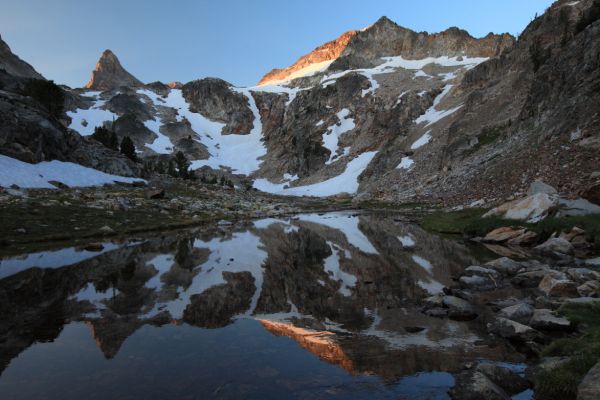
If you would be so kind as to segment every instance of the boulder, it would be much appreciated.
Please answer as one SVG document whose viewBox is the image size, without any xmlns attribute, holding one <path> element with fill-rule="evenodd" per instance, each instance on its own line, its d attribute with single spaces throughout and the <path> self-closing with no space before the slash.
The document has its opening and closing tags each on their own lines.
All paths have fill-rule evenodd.
<svg viewBox="0 0 600 400">
<path fill-rule="evenodd" d="M 556 279 L 550 274 L 545 276 L 539 284 L 538 288 L 548 296 L 551 297 L 578 297 L 577 287 L 576 283 L 570 280 L 566 279 Z"/>
<path fill-rule="evenodd" d="M 590 281 L 588 281 L 577 287 L 577 291 L 581 297 L 594 297 L 599 295 L 600 293 L 600 281 L 594 280 Z"/>
<path fill-rule="evenodd" d="M 531 318 L 534 312 L 534 308 L 530 305 L 526 303 L 520 303 L 515 305 L 503 308 L 498 314 L 498 316 L 522 323 L 527 323 Z"/>
<path fill-rule="evenodd" d="M 541 193 L 544 193 L 550 195 L 554 195 L 558 193 L 556 189 L 540 180 L 535 180 L 530 186 L 527 192 L 528 197 L 529 196 Z"/>
<path fill-rule="evenodd" d="M 587 188 L 582 194 L 582 198 L 583 198 L 592 203 L 600 206 L 600 183 L 596 183 Z"/>
<path fill-rule="evenodd" d="M 454 296 L 444 296 L 442 300 L 444 307 L 448 308 L 448 315 L 451 319 L 460 320 L 471 320 L 476 318 L 478 314 L 473 306 L 468 302 L 464 300 Z"/>
<path fill-rule="evenodd" d="M 473 290 L 478 291 L 485 291 L 493 289 L 497 287 L 496 282 L 491 278 L 486 276 L 476 275 L 470 276 L 463 276 L 459 278 L 459 282 L 462 287 Z"/>
<path fill-rule="evenodd" d="M 533 340 L 539 336 L 539 333 L 531 327 L 506 318 L 499 317 L 493 322 L 488 324 L 488 331 L 506 339 L 525 342 Z"/>
<path fill-rule="evenodd" d="M 498 259 L 491 261 L 485 264 L 486 267 L 492 268 L 502 274 L 511 276 L 516 274 L 521 268 L 521 264 L 507 257 L 503 257 Z"/>
<path fill-rule="evenodd" d="M 564 318 L 555 316 L 551 310 L 547 309 L 536 309 L 533 314 L 528 324 L 535 329 L 549 331 L 569 331 L 572 327 L 570 321 Z"/>
<path fill-rule="evenodd" d="M 584 264 L 589 267 L 600 267 L 600 257 L 597 258 L 589 259 L 584 260 Z"/>
<path fill-rule="evenodd" d="M 546 269 L 540 269 L 538 270 L 530 270 L 522 272 L 517 275 L 511 279 L 511 283 L 516 286 L 524 288 L 533 288 L 539 286 L 540 282 L 548 275 L 551 274 L 550 270 Z"/>
<path fill-rule="evenodd" d="M 456 377 L 455 385 L 449 392 L 450 398 L 457 400 L 479 400 L 483 399 L 490 400 L 509 400 L 510 396 L 483 373 L 478 371 L 469 370 L 463 372 Z"/>
<path fill-rule="evenodd" d="M 595 400 L 600 399 L 600 361 L 587 373 L 578 388 L 578 393 L 577 400 Z"/>
<path fill-rule="evenodd" d="M 534 244 L 537 240 L 538 236 L 535 232 L 527 230 L 525 232 L 518 236 L 508 240 L 506 244 L 514 246 L 522 246 Z"/>
<path fill-rule="evenodd" d="M 483 242 L 492 243 L 503 243 L 521 236 L 526 232 L 526 228 L 500 227 L 489 232 L 482 240 Z"/>
<path fill-rule="evenodd" d="M 560 209 L 556 216 L 581 216 L 600 213 L 600 206 L 593 203 L 585 199 L 580 198 L 572 200 L 566 199 L 560 199 L 559 202 Z"/>
<path fill-rule="evenodd" d="M 496 270 L 479 266 L 470 266 L 465 269 L 466 276 L 467 275 L 472 276 L 474 275 L 488 277 L 497 277 L 500 275 L 499 274 Z"/>
<path fill-rule="evenodd" d="M 487 217 L 496 216 L 508 219 L 524 221 L 535 223 L 554 213 L 558 206 L 558 197 L 555 195 L 551 195 L 544 193 L 539 193 L 519 199 L 501 205 L 487 212 L 483 217 Z"/>
<path fill-rule="evenodd" d="M 563 238 L 559 237 L 551 237 L 545 242 L 533 248 L 538 252 L 544 255 L 551 256 L 558 254 L 569 255 L 573 255 L 574 251 L 573 245 L 567 240 Z"/>
<path fill-rule="evenodd" d="M 570 268 L 566 271 L 568 276 L 575 281 L 580 283 L 589 281 L 594 280 L 600 280 L 600 272 L 592 270 L 588 268 Z"/>
</svg>

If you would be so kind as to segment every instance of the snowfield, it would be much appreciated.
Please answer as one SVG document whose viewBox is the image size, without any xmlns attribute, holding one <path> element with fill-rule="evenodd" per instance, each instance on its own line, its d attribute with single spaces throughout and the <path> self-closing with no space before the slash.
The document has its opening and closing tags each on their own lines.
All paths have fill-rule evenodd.
<svg viewBox="0 0 600 400">
<path fill-rule="evenodd" d="M 76 131 L 83 136 L 93 135 L 95 127 L 102 126 L 104 122 L 119 118 L 117 115 L 107 110 L 101 109 L 106 104 L 104 100 L 98 99 L 101 92 L 95 91 L 92 91 L 81 94 L 96 99 L 95 103 L 88 109 L 78 109 L 74 111 L 68 111 L 67 114 L 72 120 L 69 128 Z"/>
<path fill-rule="evenodd" d="M 37 164 L 30 164 L 0 154 L 0 186 L 5 187 L 16 185 L 22 188 L 38 188 L 57 189 L 48 181 L 58 181 L 72 187 L 77 187 L 100 186 L 106 184 L 114 184 L 115 182 L 132 183 L 138 181 L 145 182 L 141 179 L 112 175 L 90 168 L 85 167 L 78 164 L 54 160 L 41 162 Z"/>
<path fill-rule="evenodd" d="M 270 182 L 266 179 L 255 179 L 253 187 L 264 192 L 281 195 L 325 197 L 344 193 L 353 194 L 357 192 L 359 184 L 357 179 L 371 161 L 377 152 L 372 151 L 363 153 L 348 163 L 344 172 L 336 177 L 315 184 L 303 186 L 284 188 L 285 184 L 275 184 Z"/>
</svg>

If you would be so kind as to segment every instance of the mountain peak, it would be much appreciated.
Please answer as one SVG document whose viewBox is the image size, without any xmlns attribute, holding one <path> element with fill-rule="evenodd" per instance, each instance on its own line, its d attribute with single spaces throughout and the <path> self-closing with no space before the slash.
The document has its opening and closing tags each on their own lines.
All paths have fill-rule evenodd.
<svg viewBox="0 0 600 400">
<path fill-rule="evenodd" d="M 85 88 L 95 90 L 112 90 L 122 86 L 127 86 L 138 87 L 144 84 L 124 69 L 116 55 L 109 49 L 106 49 L 102 54 L 97 63 L 90 80 L 86 85 Z"/>
</svg>

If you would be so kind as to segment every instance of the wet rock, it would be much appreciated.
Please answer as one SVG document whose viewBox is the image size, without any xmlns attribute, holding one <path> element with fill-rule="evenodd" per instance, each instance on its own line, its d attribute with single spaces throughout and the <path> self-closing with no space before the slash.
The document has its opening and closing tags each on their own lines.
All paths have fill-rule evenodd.
<svg viewBox="0 0 600 400">
<path fill-rule="evenodd" d="M 521 268 L 521 265 L 517 262 L 507 257 L 503 257 L 498 259 L 491 261 L 485 264 L 485 266 L 490 267 L 494 269 L 502 274 L 511 276 L 516 274 Z"/>
<path fill-rule="evenodd" d="M 522 323 L 528 323 L 534 312 L 534 308 L 530 305 L 526 303 L 520 303 L 515 305 L 504 308 L 498 313 L 498 316 Z"/>
<path fill-rule="evenodd" d="M 502 389 L 509 395 L 514 395 L 523 392 L 531 387 L 530 383 L 524 378 L 509 369 L 492 364 L 482 363 L 477 366 L 476 370 L 487 376 L 488 378 Z"/>
<path fill-rule="evenodd" d="M 594 297 L 598 296 L 599 293 L 600 295 L 600 281 L 592 280 L 594 281 L 588 281 L 577 287 L 577 291 L 581 297 Z"/>
<path fill-rule="evenodd" d="M 549 331 L 567 331 L 571 330 L 571 323 L 567 319 L 560 317 L 555 316 L 551 310 L 547 309 L 536 309 L 532 317 L 528 324 L 535 329 Z"/>
<path fill-rule="evenodd" d="M 571 255 L 574 253 L 574 248 L 572 244 L 567 240 L 563 238 L 559 237 L 552 237 L 545 242 L 540 245 L 536 246 L 534 249 L 538 252 L 544 255 L 551 256 L 558 254 Z"/>
<path fill-rule="evenodd" d="M 444 296 L 442 302 L 444 306 L 448 308 L 448 315 L 451 319 L 462 320 L 471 320 L 477 318 L 477 313 L 474 307 L 468 302 L 464 300 L 454 296 Z"/>
<path fill-rule="evenodd" d="M 490 400 L 506 400 L 510 399 L 510 396 L 483 373 L 478 371 L 469 370 L 463 372 L 457 376 L 455 385 L 449 392 L 450 397 L 455 400 L 479 400 L 483 399 Z"/>
<path fill-rule="evenodd" d="M 506 339 L 522 341 L 524 342 L 533 340 L 540 336 L 538 332 L 529 326 L 520 323 L 506 318 L 499 317 L 493 322 L 488 324 L 488 331 Z"/>
<path fill-rule="evenodd" d="M 577 400 L 596 400 L 600 398 L 600 361 L 587 373 L 578 388 Z"/>
<path fill-rule="evenodd" d="M 557 279 L 550 275 L 546 275 L 539 284 L 538 288 L 548 296 L 551 297 L 578 297 L 577 287 L 576 283 L 570 280 L 564 279 Z"/>
</svg>

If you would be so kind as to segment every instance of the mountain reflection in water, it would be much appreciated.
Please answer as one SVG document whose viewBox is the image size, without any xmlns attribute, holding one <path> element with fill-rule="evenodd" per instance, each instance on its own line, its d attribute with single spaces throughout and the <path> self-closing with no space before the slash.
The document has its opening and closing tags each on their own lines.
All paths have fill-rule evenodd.
<svg viewBox="0 0 600 400">
<path fill-rule="evenodd" d="M 0 264 L 0 388 L 3 398 L 237 398 L 447 398 L 446 391 L 453 383 L 452 373 L 459 371 L 465 362 L 482 358 L 500 361 L 519 361 L 499 343 L 490 342 L 478 322 L 462 322 L 430 317 L 420 313 L 422 299 L 451 284 L 451 277 L 468 265 L 480 262 L 479 249 L 433 235 L 390 216 L 335 213 L 304 215 L 284 220 L 266 219 L 242 226 L 204 228 L 118 244 L 106 244 L 102 252 L 78 251 L 72 248 L 3 260 Z"/>
</svg>

